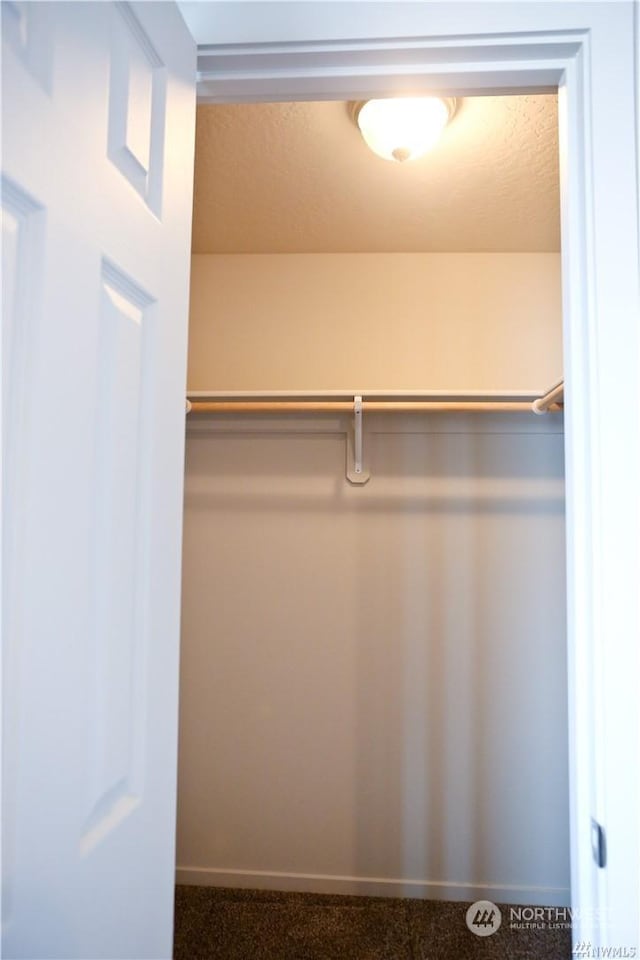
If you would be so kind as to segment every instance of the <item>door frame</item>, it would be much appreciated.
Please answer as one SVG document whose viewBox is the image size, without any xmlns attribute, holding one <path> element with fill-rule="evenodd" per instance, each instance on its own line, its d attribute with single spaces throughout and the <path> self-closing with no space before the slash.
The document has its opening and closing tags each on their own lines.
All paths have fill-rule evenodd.
<svg viewBox="0 0 640 960">
<path fill-rule="evenodd" d="M 638 263 L 638 189 L 634 177 L 637 146 L 634 141 L 634 65 L 632 3 L 446 3 L 429 1 L 418 4 L 357 3 L 299 4 L 265 3 L 185 3 L 181 7 L 198 43 L 198 100 L 207 103 L 332 99 L 357 100 L 380 95 L 434 91 L 456 96 L 559 91 L 563 305 L 566 411 L 567 566 L 571 873 L 574 941 L 619 945 L 640 944 L 640 914 L 638 889 L 640 713 L 634 687 L 638 671 L 640 532 L 637 491 L 640 487 L 638 291 L 634 273 Z M 596 868 L 591 852 L 591 817 L 603 825 L 607 836 L 607 869 Z"/>
</svg>

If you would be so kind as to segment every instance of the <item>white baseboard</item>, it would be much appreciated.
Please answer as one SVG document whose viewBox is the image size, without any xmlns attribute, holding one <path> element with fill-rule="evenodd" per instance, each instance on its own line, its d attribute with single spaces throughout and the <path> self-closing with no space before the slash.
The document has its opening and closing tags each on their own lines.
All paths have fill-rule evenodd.
<svg viewBox="0 0 640 960">
<path fill-rule="evenodd" d="M 177 884 L 280 891 L 409 898 L 474 902 L 480 899 L 512 904 L 561 907 L 570 905 L 570 888 L 509 885 L 486 883 L 460 883 L 456 882 L 322 875 L 177 866 L 176 879 Z"/>
</svg>

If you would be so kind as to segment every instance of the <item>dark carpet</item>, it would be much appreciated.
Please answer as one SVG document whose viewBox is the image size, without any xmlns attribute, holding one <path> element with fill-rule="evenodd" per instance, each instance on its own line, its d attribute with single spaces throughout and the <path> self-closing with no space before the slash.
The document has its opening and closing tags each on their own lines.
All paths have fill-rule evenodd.
<svg viewBox="0 0 640 960">
<path fill-rule="evenodd" d="M 570 931 L 556 923 L 539 928 L 517 929 L 510 926 L 510 907 L 501 905 L 503 925 L 489 937 L 478 937 L 467 928 L 465 918 L 468 903 L 288 893 L 178 886 L 176 892 L 174 960 L 569 960 L 571 953 Z"/>
</svg>

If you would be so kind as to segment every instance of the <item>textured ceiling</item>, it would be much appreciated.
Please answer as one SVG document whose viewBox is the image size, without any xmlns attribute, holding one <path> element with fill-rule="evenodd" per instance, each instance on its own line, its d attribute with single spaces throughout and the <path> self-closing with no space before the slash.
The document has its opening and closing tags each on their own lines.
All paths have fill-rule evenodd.
<svg viewBox="0 0 640 960">
<path fill-rule="evenodd" d="M 559 226 L 557 104 L 555 95 L 465 98 L 439 144 L 423 158 L 400 165 L 378 158 L 366 147 L 343 102 L 314 102 L 198 106 L 197 124 L 193 250 L 202 253 L 506 251 L 557 251 L 560 244 Z"/>
</svg>

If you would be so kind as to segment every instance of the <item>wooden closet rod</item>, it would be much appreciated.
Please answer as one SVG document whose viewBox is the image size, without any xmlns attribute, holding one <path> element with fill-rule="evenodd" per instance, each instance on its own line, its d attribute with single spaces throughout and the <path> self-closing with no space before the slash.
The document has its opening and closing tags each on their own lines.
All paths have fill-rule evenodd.
<svg viewBox="0 0 640 960">
<path fill-rule="evenodd" d="M 195 413 L 224 414 L 261 413 L 353 413 L 353 402 L 343 401 L 291 401 L 287 400 L 263 401 L 193 400 L 190 404 L 190 412 Z M 363 413 L 452 412 L 492 412 L 507 413 L 532 411 L 532 402 L 520 401 L 435 401 L 428 400 L 419 401 L 369 401 L 363 398 L 362 407 Z M 559 404 L 553 403 L 545 408 L 545 412 L 559 412 L 564 408 Z"/>
<path fill-rule="evenodd" d="M 194 392 L 188 395 L 188 412 L 208 414 L 308 413 L 343 414 L 354 413 L 354 399 L 360 396 L 362 413 L 494 412 L 505 413 L 534 411 L 540 413 L 561 411 L 562 385 L 558 385 L 542 397 L 523 393 L 448 394 L 444 391 L 421 394 L 406 391 L 358 393 L 351 394 L 347 391 L 262 393 L 222 392 L 218 393 Z"/>
<path fill-rule="evenodd" d="M 561 406 L 564 401 L 564 380 L 561 380 L 551 388 L 541 397 L 533 402 L 532 408 L 534 413 L 539 414 L 543 414 L 552 410 L 560 404 Z"/>
<path fill-rule="evenodd" d="M 563 409 L 559 402 L 558 385 L 541 397 L 520 392 L 466 393 L 448 393 L 441 391 L 422 393 L 405 391 L 385 392 L 353 392 L 348 391 L 304 392 L 191 392 L 187 399 L 187 413 L 218 414 L 306 414 L 310 413 L 351 415 L 353 423 L 346 433 L 346 477 L 350 483 L 361 486 L 368 482 L 370 474 L 364 453 L 364 413 L 409 413 L 452 412 L 530 413 L 535 409 L 536 413 L 556 412 Z M 538 409 L 534 406 L 538 401 L 543 405 Z"/>
</svg>

